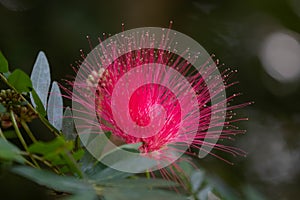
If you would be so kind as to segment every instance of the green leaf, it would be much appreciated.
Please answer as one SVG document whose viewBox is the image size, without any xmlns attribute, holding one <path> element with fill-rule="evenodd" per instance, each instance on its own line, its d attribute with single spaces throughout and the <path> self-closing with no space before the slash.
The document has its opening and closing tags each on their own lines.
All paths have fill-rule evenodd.
<svg viewBox="0 0 300 200">
<path fill-rule="evenodd" d="M 95 158 L 95 157 L 90 154 L 87 150 L 84 150 L 84 154 L 80 160 L 81 170 L 85 173 L 90 172 L 88 171 L 93 170 L 97 167 L 98 168 L 96 164 L 98 162 Z M 105 168 L 104 166 L 101 170 Z"/>
<path fill-rule="evenodd" d="M 4 105 L 0 103 L 0 113 L 5 113 L 7 111 L 5 106 Z"/>
<path fill-rule="evenodd" d="M 72 142 L 66 141 L 62 138 L 64 137 L 58 137 L 53 140 L 49 142 L 45 142 L 39 141 L 33 144 L 29 147 L 29 152 L 34 153 L 36 153 L 44 155 L 53 154 L 53 153 L 57 154 L 66 149 L 68 150 L 72 150 L 73 146 Z"/>
<path fill-rule="evenodd" d="M 36 89 L 32 89 L 31 94 L 33 99 L 36 106 L 36 109 L 40 115 L 45 116 L 46 116 L 46 111 L 42 102 L 35 90 Z"/>
<path fill-rule="evenodd" d="M 50 69 L 49 64 L 45 54 L 43 51 L 40 51 L 35 62 L 31 75 L 31 79 L 33 87 L 41 100 L 43 107 L 46 108 L 48 93 L 49 95 L 50 82 L 51 84 Z M 33 106 L 35 107 L 36 106 L 33 102 Z M 31 95 L 31 100 L 33 101 L 32 97 Z"/>
<path fill-rule="evenodd" d="M 25 162 L 25 158 L 22 158 L 20 149 L 11 143 L 1 138 L 0 139 L 0 159 L 6 161 L 15 161 L 23 164 Z"/>
<path fill-rule="evenodd" d="M 132 153 L 127 151 L 127 146 L 129 150 L 130 148 L 134 149 L 140 147 L 140 143 L 135 143 L 137 144 L 124 145 L 117 147 L 107 153 L 104 153 L 104 156 L 102 156 L 100 161 L 111 167 L 115 169 L 119 169 L 125 171 L 134 173 L 139 172 L 144 172 L 152 168 L 157 165 L 157 161 L 153 158 L 147 157 L 143 157 L 138 153 Z M 138 165 L 135 163 L 139 163 Z M 123 150 L 126 149 L 125 151 Z"/>
<path fill-rule="evenodd" d="M 126 178 L 133 175 L 133 174 L 117 170 L 106 166 L 99 162 L 94 166 L 90 166 L 86 167 L 85 165 L 84 171 L 90 179 L 101 182 L 103 182 L 111 180 L 118 180 Z M 86 152 L 85 156 L 87 154 Z"/>
<path fill-rule="evenodd" d="M 126 179 L 120 180 L 102 181 L 96 183 L 98 183 L 105 186 L 112 187 L 116 187 L 135 188 L 141 188 L 139 187 L 146 188 L 153 188 L 157 187 L 161 188 L 172 187 L 178 187 L 179 185 L 180 184 L 170 181 L 169 181 L 162 179 L 152 179 L 142 178 L 138 178 L 136 179 Z"/>
<path fill-rule="evenodd" d="M 83 149 L 79 149 L 79 150 L 73 153 L 73 156 L 76 161 L 81 159 L 83 156 L 85 152 Z"/>
<path fill-rule="evenodd" d="M 79 194 L 77 193 L 89 192 L 93 192 L 93 190 L 90 185 L 74 177 L 57 175 L 51 172 L 45 170 L 37 169 L 25 166 L 18 166 L 12 168 L 12 172 L 27 178 L 39 184 L 55 190 L 58 191 Z"/>
<path fill-rule="evenodd" d="M 1 73 L 5 73 L 8 72 L 9 68 L 8 70 L 8 63 L 6 59 L 0 50 L 0 71 Z"/>
<path fill-rule="evenodd" d="M 43 158 L 50 162 L 55 166 L 59 166 L 59 169 L 64 169 L 61 173 L 71 172 L 74 174 L 81 175 L 81 171 L 78 170 L 78 167 L 76 162 L 83 156 L 83 150 L 79 149 L 78 151 L 74 151 L 74 141 L 67 141 L 61 136 L 60 136 L 49 142 L 45 142 L 39 141 L 29 146 L 29 152 L 38 154 L 42 155 Z"/>
<path fill-rule="evenodd" d="M 103 192 L 103 193 L 105 200 L 141 200 L 139 199 L 148 200 L 154 200 L 152 199 L 159 200 L 164 200 L 168 199 L 177 200 L 185 200 L 189 198 L 175 192 L 170 192 L 163 190 L 156 189 L 152 190 L 141 188 L 135 189 L 137 188 L 105 188 Z"/>
<path fill-rule="evenodd" d="M 26 73 L 19 69 L 17 69 L 12 72 L 12 73 L 8 78 L 8 82 L 13 86 L 14 86 L 17 91 L 21 93 L 22 92 L 27 92 L 31 91 L 32 87 L 32 84 L 30 79 Z"/>
</svg>

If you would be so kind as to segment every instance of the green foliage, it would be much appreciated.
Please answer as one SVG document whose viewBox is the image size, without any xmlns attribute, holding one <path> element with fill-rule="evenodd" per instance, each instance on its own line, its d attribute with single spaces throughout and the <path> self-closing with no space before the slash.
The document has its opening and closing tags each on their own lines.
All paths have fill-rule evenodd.
<svg viewBox="0 0 300 200">
<path fill-rule="evenodd" d="M 64 137 L 58 137 L 53 140 L 49 142 L 44 142 L 40 141 L 33 144 L 29 147 L 29 151 L 32 153 L 38 153 L 43 155 L 46 156 L 52 153 L 57 154 L 61 153 L 63 151 L 68 150 L 68 151 L 72 150 L 73 146 L 73 143 L 70 141 L 66 141 L 62 138 Z"/>
<path fill-rule="evenodd" d="M 91 181 L 81 180 L 74 177 L 66 176 L 60 176 L 48 171 L 37 169 L 32 168 L 23 166 L 12 167 L 11 171 L 22 176 L 27 178 L 39 184 L 47 187 L 56 191 L 64 192 L 74 194 L 68 198 L 72 200 L 81 199 L 89 200 L 90 199 L 96 199 L 97 195 L 102 196 L 106 199 L 125 199 L 123 200 L 130 199 L 172 199 L 179 200 L 186 199 L 186 197 L 167 190 L 163 190 L 163 188 L 168 188 L 171 186 L 178 186 L 177 184 L 172 182 L 158 179 L 142 179 L 144 178 L 118 180 L 107 182 L 100 182 L 100 183 Z"/>
<path fill-rule="evenodd" d="M 32 88 L 32 84 L 30 79 L 29 77 L 26 73 L 19 69 L 17 69 L 13 71 L 8 78 L 8 82 L 20 93 L 25 92 L 30 92 Z"/>
<path fill-rule="evenodd" d="M 49 142 L 42 142 L 40 141 L 33 144 L 29 147 L 29 151 L 30 153 L 34 153 L 40 155 L 46 160 L 50 162 L 53 166 L 59 166 L 62 173 L 68 173 L 70 172 L 74 174 L 80 175 L 77 164 L 75 163 L 82 157 L 84 152 L 82 149 L 75 151 L 74 148 L 74 141 L 67 141 L 62 137 L 60 136 Z"/>
<path fill-rule="evenodd" d="M 24 158 L 21 154 L 21 153 L 20 149 L 11 143 L 1 138 L 0 139 L 0 160 L 5 162 L 9 162 L 13 161 L 18 162 L 22 164 L 26 163 Z"/>
<path fill-rule="evenodd" d="M 25 177 L 39 184 L 47 187 L 56 191 L 65 192 L 78 195 L 81 197 L 83 196 L 86 197 L 85 200 L 94 199 L 96 198 L 96 194 L 90 184 L 82 180 L 78 179 L 74 177 L 66 176 L 60 176 L 53 173 L 45 170 L 35 169 L 30 167 L 22 166 L 18 166 L 13 168 L 12 169 L 12 173 L 13 172 L 20 175 Z M 77 198 L 79 196 L 73 196 Z"/>
<path fill-rule="evenodd" d="M 99 182 L 109 181 L 114 180 L 118 180 L 130 177 L 133 174 L 129 173 L 120 171 L 114 169 L 110 167 L 108 167 L 100 163 L 95 164 L 91 163 L 93 165 L 90 165 L 86 163 L 87 164 L 83 164 L 83 169 L 89 179 Z"/>
<path fill-rule="evenodd" d="M 0 50 L 0 71 L 1 73 L 5 73 L 8 72 L 8 63 L 6 59 Z"/>
<path fill-rule="evenodd" d="M 96 183 L 109 187 L 115 187 L 134 188 L 153 188 L 157 187 L 161 188 L 166 187 L 166 188 L 171 187 L 177 187 L 180 185 L 177 183 L 161 179 L 156 179 L 138 178 L 132 178 L 130 179 L 117 180 L 103 181 L 100 180 Z"/>
<path fill-rule="evenodd" d="M 183 196 L 174 192 L 166 191 L 167 190 L 155 189 L 151 190 L 144 188 L 130 188 L 119 187 L 115 188 L 107 188 L 107 190 L 104 190 L 104 196 L 106 200 L 141 200 L 139 199 L 147 200 L 151 200 L 155 199 L 156 200 L 164 200 L 168 199 L 177 200 L 185 200 L 188 198 L 185 196 Z"/>
</svg>

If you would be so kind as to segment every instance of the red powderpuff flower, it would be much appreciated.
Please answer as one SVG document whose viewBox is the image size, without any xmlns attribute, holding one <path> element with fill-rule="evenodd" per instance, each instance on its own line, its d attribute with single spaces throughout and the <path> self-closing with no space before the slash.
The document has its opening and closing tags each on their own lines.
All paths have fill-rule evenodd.
<svg viewBox="0 0 300 200">
<path fill-rule="evenodd" d="M 234 110 L 249 104 L 230 105 L 231 101 L 240 94 L 234 94 L 228 97 L 225 96 L 225 89 L 237 83 L 230 80 L 237 71 L 226 68 L 220 75 L 218 70 L 222 68 L 218 60 L 213 61 L 213 56 L 206 56 L 203 62 L 203 52 L 194 52 L 187 46 L 185 51 L 177 52 L 177 43 L 174 31 L 161 29 L 161 35 L 139 30 L 135 32 L 140 34 L 127 34 L 123 31 L 117 41 L 109 38 L 103 42 L 99 38 L 100 43 L 87 58 L 82 52 L 83 62 L 78 63 L 80 67 L 75 82 L 68 82 L 73 88 L 73 92 L 66 90 L 76 106 L 73 111 L 82 114 L 77 118 L 85 122 L 80 124 L 80 129 L 89 129 L 90 133 L 98 133 L 100 129 L 106 132 L 110 132 L 115 143 L 122 144 L 141 143 L 139 149 L 141 156 L 150 157 L 157 161 L 159 168 L 167 166 L 163 163 L 173 164 L 178 172 L 178 165 L 173 163 L 183 153 L 192 154 L 194 150 L 202 151 L 202 155 L 209 154 L 216 155 L 210 152 L 212 148 L 224 151 L 234 155 L 244 155 L 244 152 L 236 148 L 215 143 L 218 138 L 229 139 L 234 135 L 245 132 L 232 125 L 234 122 L 246 119 L 233 119 L 235 115 Z M 172 176 L 165 170 L 163 176 Z M 96 113 L 97 123 L 92 118 Z M 180 154 L 174 157 L 174 151 Z M 197 61 L 202 59 L 201 66 Z"/>
</svg>

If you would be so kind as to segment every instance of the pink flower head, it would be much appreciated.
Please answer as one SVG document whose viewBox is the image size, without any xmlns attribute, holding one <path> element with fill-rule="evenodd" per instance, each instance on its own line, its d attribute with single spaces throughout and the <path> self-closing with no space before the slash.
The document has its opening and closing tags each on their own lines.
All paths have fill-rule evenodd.
<svg viewBox="0 0 300 200">
<path fill-rule="evenodd" d="M 213 148 L 225 151 L 234 155 L 242 155 L 243 152 L 235 148 L 222 145 L 216 143 L 219 138 L 228 138 L 232 135 L 245 132 L 237 129 L 232 123 L 243 119 L 234 119 L 234 109 L 245 106 L 250 103 L 233 106 L 229 104 L 238 94 L 227 97 L 224 90 L 236 83 L 229 83 L 235 71 L 228 68 L 219 73 L 219 60 L 215 61 L 201 48 L 198 52 L 188 46 L 182 51 L 180 40 L 183 36 L 169 29 L 155 29 L 155 33 L 145 30 L 136 30 L 134 34 L 125 32 L 121 33 L 115 38 L 111 37 L 103 41 L 86 57 L 83 53 L 84 62 L 80 63 L 80 67 L 75 82 L 70 83 L 73 87 L 73 92 L 69 92 L 76 107 L 72 110 L 82 114 L 77 118 L 84 122 L 77 126 L 83 130 L 88 129 L 90 133 L 102 134 L 107 131 L 112 133 L 111 139 L 114 143 L 125 144 L 142 143 L 139 147 L 140 155 L 154 159 L 159 163 L 164 162 L 171 164 L 184 153 L 191 153 L 191 148 L 198 149 L 200 158 L 207 154 Z M 194 41 L 190 38 L 186 38 L 186 42 Z M 92 116 L 96 116 L 96 122 Z"/>
</svg>

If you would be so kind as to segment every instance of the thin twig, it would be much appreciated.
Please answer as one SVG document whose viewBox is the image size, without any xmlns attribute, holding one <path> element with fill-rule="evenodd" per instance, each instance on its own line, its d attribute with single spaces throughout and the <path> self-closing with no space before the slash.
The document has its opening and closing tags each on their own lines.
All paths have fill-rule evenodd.
<svg viewBox="0 0 300 200">
<path fill-rule="evenodd" d="M 0 130 L 0 137 L 5 140 L 7 140 L 3 132 L 2 131 L 1 127 Z"/>
<path fill-rule="evenodd" d="M 18 125 L 15 118 L 14 113 L 11 109 L 10 112 L 10 114 L 11 120 L 13 124 L 13 126 L 20 141 L 26 151 L 29 152 L 28 146 L 27 145 L 18 127 Z M 37 168 L 40 168 L 38 164 L 35 159 L 31 156 L 30 156 L 33 162 Z"/>
<path fill-rule="evenodd" d="M 36 166 L 29 161 L 27 160 L 25 160 L 25 163 L 34 168 L 36 168 Z"/>
<path fill-rule="evenodd" d="M 21 120 L 21 124 L 24 129 L 33 142 L 36 143 L 37 141 L 33 134 L 29 128 L 27 124 L 24 120 Z"/>
<path fill-rule="evenodd" d="M 61 174 L 58 169 L 45 159 L 44 158 L 34 154 L 29 154 L 28 152 L 22 151 L 21 154 L 27 156 L 31 156 L 35 159 L 38 160 L 43 163 L 54 171 L 55 173 L 60 174 Z"/>
</svg>

